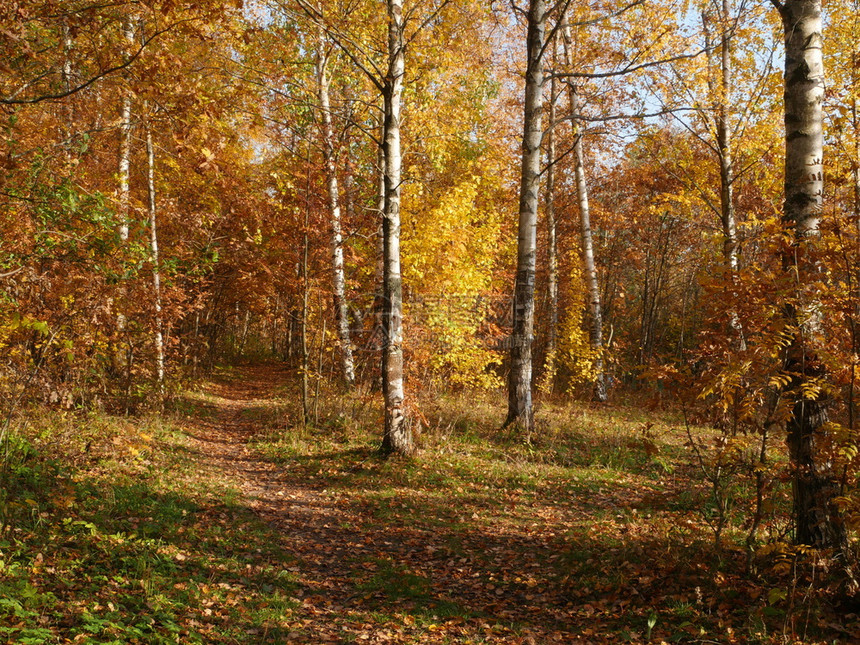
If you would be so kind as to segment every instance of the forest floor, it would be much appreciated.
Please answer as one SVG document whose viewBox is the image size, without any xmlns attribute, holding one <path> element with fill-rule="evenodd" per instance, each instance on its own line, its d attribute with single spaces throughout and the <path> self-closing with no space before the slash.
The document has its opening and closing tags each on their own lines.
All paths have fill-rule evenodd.
<svg viewBox="0 0 860 645">
<path fill-rule="evenodd" d="M 225 368 L 201 389 L 183 395 L 167 415 L 138 419 L 69 412 L 46 413 L 13 436 L 4 467 L 5 488 L 0 497 L 0 639 L 12 643 L 660 643 L 860 643 L 857 615 L 832 610 L 825 573 L 808 568 L 796 555 L 771 557 L 754 577 L 745 573 L 742 526 L 727 527 L 723 548 L 715 549 L 707 511 L 708 489 L 685 446 L 686 432 L 677 418 L 638 407 L 544 404 L 533 444 L 496 429 L 504 411 L 489 397 L 428 399 L 421 411 L 425 421 L 420 454 L 412 460 L 377 456 L 379 412 L 375 394 L 321 397 L 315 426 L 298 425 L 294 374 L 274 364 Z"/>
</svg>

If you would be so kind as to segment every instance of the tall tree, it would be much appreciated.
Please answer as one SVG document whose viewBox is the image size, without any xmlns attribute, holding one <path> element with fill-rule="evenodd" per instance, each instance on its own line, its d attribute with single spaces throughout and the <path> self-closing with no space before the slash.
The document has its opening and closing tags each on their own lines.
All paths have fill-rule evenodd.
<svg viewBox="0 0 860 645">
<path fill-rule="evenodd" d="M 733 149 L 735 128 L 731 123 L 730 114 L 734 97 L 733 49 L 739 17 L 733 15 L 731 0 L 721 0 L 712 11 L 702 11 L 702 18 L 708 64 L 707 75 L 708 90 L 713 107 L 713 127 L 716 151 L 719 166 L 720 188 L 720 205 L 719 209 L 723 240 L 723 254 L 726 274 L 730 284 L 736 285 L 740 264 L 735 197 L 736 168 Z M 743 350 L 746 346 L 742 324 L 738 313 L 734 309 L 728 312 L 730 326 L 735 337 L 734 342 L 738 349 Z M 712 32 L 714 22 L 718 28 L 718 40 L 714 41 Z"/>
<path fill-rule="evenodd" d="M 402 304 L 402 279 L 400 261 L 400 205 L 402 161 L 401 154 L 401 106 L 405 68 L 404 18 L 402 0 L 387 0 L 388 20 L 388 52 L 387 69 L 383 84 L 384 116 L 383 135 L 385 198 L 383 218 L 383 317 L 382 377 L 385 408 L 385 422 L 382 451 L 409 454 L 414 450 L 413 438 L 404 403 Z"/>
<path fill-rule="evenodd" d="M 118 167 L 118 204 L 120 220 L 119 225 L 119 236 L 122 241 L 127 241 L 129 236 L 130 165 L 132 134 L 132 106 L 133 96 L 131 87 L 127 87 L 122 98 L 120 130 L 121 138 Z M 133 47 L 135 39 L 135 18 L 129 14 L 123 21 L 123 35 L 129 47 Z"/>
<path fill-rule="evenodd" d="M 557 350 L 559 301 L 558 294 L 558 262 L 557 219 L 555 206 L 556 176 L 556 106 L 557 96 L 555 75 L 550 82 L 548 115 L 549 127 L 546 136 L 546 159 L 545 212 L 547 239 L 547 293 L 549 301 L 549 326 L 547 342 L 547 358 L 546 371 L 548 388 L 551 392 L 557 367 Z M 552 62 L 554 66 L 557 61 L 557 38 L 552 40 Z"/>
<path fill-rule="evenodd" d="M 155 314 L 154 342 L 156 355 L 156 376 L 159 395 L 163 403 L 165 374 L 164 327 L 162 305 L 162 296 L 157 227 L 157 206 L 155 180 L 155 154 L 150 123 L 146 121 L 145 128 L 147 164 L 148 205 L 150 234 L 150 254 L 152 265 L 153 293 L 153 306 Z"/>
<path fill-rule="evenodd" d="M 544 78 L 543 65 L 547 12 L 545 0 L 530 0 L 527 16 L 527 47 L 525 85 L 524 124 L 522 147 L 517 256 L 517 268 L 513 304 L 513 325 L 510 341 L 510 370 L 508 378 L 508 414 L 504 425 L 517 424 L 528 433 L 532 432 L 534 421 L 532 394 L 532 351 L 535 303 L 536 249 L 536 234 L 540 181 L 540 164 L 542 136 L 542 119 Z"/>
<path fill-rule="evenodd" d="M 344 256 L 340 199 L 334 145 L 334 137 L 328 75 L 329 51 L 322 27 L 320 27 L 316 69 L 321 119 L 324 159 L 331 228 L 332 277 L 336 330 L 340 347 L 343 375 L 348 388 L 353 386 L 355 379 L 355 374 L 349 327 L 348 311 L 345 290 Z"/>
<path fill-rule="evenodd" d="M 379 56 L 380 44 L 367 42 L 368 32 L 361 29 L 368 27 L 371 33 L 378 23 L 375 9 L 361 16 L 349 15 L 346 23 L 333 12 L 328 14 L 304 0 L 296 0 L 303 11 L 313 22 L 323 25 L 328 36 L 365 75 L 382 95 L 383 109 L 381 140 L 384 194 L 382 220 L 382 247 L 383 255 L 382 278 L 382 381 L 385 412 L 385 425 L 381 449 L 385 453 L 411 454 L 414 450 L 414 441 L 406 406 L 404 383 L 402 283 L 400 242 L 401 230 L 401 188 L 402 180 L 401 118 L 407 47 L 413 44 L 419 33 L 437 22 L 449 0 L 412 4 L 406 11 L 402 0 L 386 0 L 386 36 L 383 56 Z M 407 34 L 407 22 L 413 25 Z M 360 14 L 360 7 L 353 8 Z"/>
<path fill-rule="evenodd" d="M 784 32 L 785 54 L 784 99 L 785 145 L 784 222 L 794 231 L 794 242 L 784 253 L 783 262 L 794 283 L 796 294 L 786 305 L 785 312 L 795 332 L 785 356 L 785 370 L 791 378 L 788 394 L 793 397 L 793 409 L 787 424 L 787 441 L 793 468 L 794 510 L 797 542 L 818 547 L 840 547 L 845 543 L 846 533 L 835 503 L 840 485 L 822 451 L 828 435 L 829 373 L 818 352 L 821 318 L 816 306 L 817 296 L 815 284 L 822 269 L 814 259 L 814 247 L 823 206 L 823 124 L 824 70 L 822 48 L 821 0 L 771 0 L 781 15 Z"/>
<path fill-rule="evenodd" d="M 601 303 L 601 296 L 595 259 L 587 181 L 585 173 L 585 155 L 582 141 L 583 131 L 581 122 L 580 101 L 576 86 L 571 78 L 568 82 L 569 107 L 572 126 L 575 130 L 573 150 L 576 189 L 580 215 L 580 236 L 584 274 L 588 297 L 589 321 L 589 339 L 594 358 L 594 376 L 593 397 L 595 401 L 603 402 L 607 400 L 606 380 L 604 372 L 603 347 L 603 315 Z M 567 17 L 563 15 L 561 27 L 564 44 L 565 61 L 569 68 L 572 64 L 572 36 Z"/>
</svg>

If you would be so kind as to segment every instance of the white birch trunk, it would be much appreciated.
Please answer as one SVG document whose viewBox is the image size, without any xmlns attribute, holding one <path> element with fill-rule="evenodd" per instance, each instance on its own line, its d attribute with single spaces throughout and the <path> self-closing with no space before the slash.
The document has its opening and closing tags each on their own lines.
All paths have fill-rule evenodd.
<svg viewBox="0 0 860 645">
<path fill-rule="evenodd" d="M 118 213 L 119 217 L 118 232 L 121 242 L 126 243 L 129 237 L 130 175 L 130 167 L 132 128 L 132 92 L 130 88 L 126 88 L 122 98 L 120 132 L 120 144 L 118 168 Z M 135 35 L 133 18 L 129 16 L 123 20 L 123 35 L 129 45 L 133 47 Z M 128 356 L 119 351 L 114 358 L 117 368 L 125 369 L 127 380 L 130 384 L 129 363 Z M 117 314 L 117 331 L 123 333 L 126 329 L 127 320 L 124 311 L 124 304 L 120 304 L 120 310 Z M 124 299 L 126 290 L 124 285 L 120 285 L 121 302 Z"/>
<path fill-rule="evenodd" d="M 594 371 L 595 375 L 592 397 L 595 401 L 604 402 L 608 399 L 607 394 L 603 357 L 602 314 L 601 297 L 593 247 L 593 237 L 590 222 L 590 209 L 585 171 L 585 158 L 581 135 L 579 100 L 575 86 L 570 82 L 568 88 L 572 125 L 574 129 L 574 157 L 575 179 L 580 217 L 580 234 L 584 275 L 588 297 L 589 323 L 589 335 L 590 345 L 595 357 Z M 572 66 L 571 50 L 572 46 L 572 35 L 566 16 L 562 16 L 562 34 L 564 43 L 565 61 L 568 67 Z"/>
<path fill-rule="evenodd" d="M 808 249 L 817 235 L 823 204 L 823 120 L 824 74 L 823 70 L 821 0 L 788 0 L 778 6 L 782 17 L 785 39 L 785 189 L 784 220 L 794 229 L 796 244 L 785 254 L 784 263 L 797 283 L 803 311 L 792 305 L 786 306 L 786 313 L 792 324 L 799 328 L 786 356 L 785 369 L 792 375 L 791 394 L 794 398 L 793 414 L 787 424 L 787 441 L 794 470 L 793 483 L 796 542 L 821 548 L 842 547 L 846 541 L 846 533 L 834 500 L 840 493 L 838 481 L 821 449 L 828 443 L 828 405 L 826 392 L 812 398 L 801 393 L 803 385 L 811 381 L 827 381 L 829 376 L 827 369 L 816 354 L 818 349 L 814 344 L 815 329 L 820 323 L 820 315 L 815 312 L 817 295 L 809 285 L 819 280 L 820 268 Z"/>
<path fill-rule="evenodd" d="M 385 163 L 385 148 L 384 141 L 385 135 L 384 116 L 379 128 L 379 141 L 376 170 L 377 176 L 376 213 L 377 213 L 375 230 L 374 285 L 372 312 L 374 326 L 370 340 L 374 351 L 382 352 L 384 328 L 383 322 L 384 308 L 384 290 L 385 242 L 383 224 L 385 217 L 386 174 Z M 375 391 L 381 389 L 382 385 L 381 370 L 378 379 L 375 375 L 370 382 L 371 389 Z"/>
<path fill-rule="evenodd" d="M 62 72 L 63 87 L 66 92 L 70 91 L 73 85 L 73 69 L 71 57 L 74 44 L 67 20 L 64 20 L 62 29 L 64 54 Z M 64 137 L 65 140 L 63 146 L 65 151 L 67 164 L 72 162 L 72 147 L 74 136 L 74 101 L 67 99 L 65 103 L 64 115 L 66 119 Z"/>
<path fill-rule="evenodd" d="M 127 241 L 129 236 L 129 214 L 130 186 L 129 182 L 132 129 L 132 93 L 130 88 L 125 91 L 122 99 L 120 133 L 121 137 L 118 171 L 118 201 L 120 222 L 118 231 L 120 238 L 123 242 Z M 126 40 L 130 45 L 134 45 L 135 32 L 132 18 L 128 17 L 123 24 L 123 34 Z"/>
<path fill-rule="evenodd" d="M 146 124 L 146 135 L 147 167 L 150 238 L 150 249 L 153 277 L 153 294 L 155 317 L 155 325 L 154 342 L 156 353 L 156 374 L 159 393 L 160 397 L 164 397 L 165 362 L 161 286 L 158 239 L 157 232 L 157 219 L 156 196 L 154 167 L 155 163 L 154 147 L 150 127 Z"/>
<path fill-rule="evenodd" d="M 412 431 L 405 409 L 402 310 L 402 281 L 400 259 L 400 232 L 401 146 L 401 106 L 405 60 L 404 26 L 402 0 L 387 0 L 388 18 L 388 66 L 383 93 L 385 102 L 383 136 L 385 163 L 385 198 L 383 222 L 384 256 L 383 281 L 383 327 L 382 374 L 385 415 L 385 425 L 381 451 L 388 453 L 410 454 L 414 452 Z"/>
<path fill-rule="evenodd" d="M 730 0 L 722 0 L 722 10 L 721 85 L 719 96 L 719 105 L 717 119 L 717 140 L 719 152 L 721 185 L 721 208 L 724 242 L 724 254 L 734 281 L 739 267 L 736 217 L 734 201 L 734 169 L 731 132 L 729 118 L 729 111 L 733 97 L 733 76 L 731 54 L 733 27 Z M 733 314 L 735 324 L 739 325 L 736 314 Z"/>
<path fill-rule="evenodd" d="M 527 59 L 519 209 L 517 267 L 513 306 L 513 327 L 511 335 L 510 366 L 508 381 L 508 413 L 504 426 L 515 424 L 521 427 L 529 438 L 533 428 L 534 418 L 532 395 L 532 352 L 534 321 L 536 256 L 536 233 L 540 183 L 540 159 L 541 155 L 543 91 L 544 78 L 542 61 L 546 19 L 546 6 L 544 0 L 530 0 L 528 14 Z"/>
<path fill-rule="evenodd" d="M 723 0 L 718 12 L 718 22 L 720 26 L 720 55 L 718 63 L 709 53 L 709 67 L 719 69 L 719 87 L 715 86 L 710 69 L 708 73 L 709 90 L 715 105 L 715 129 L 720 178 L 720 214 L 723 237 L 723 255 L 728 278 L 733 286 L 737 281 L 739 268 L 739 251 L 734 193 L 735 169 L 733 160 L 732 133 L 729 114 L 733 96 L 732 36 L 734 28 L 730 0 Z M 729 313 L 729 324 L 734 335 L 737 349 L 743 351 L 746 347 L 742 323 L 737 312 L 733 309 Z M 715 50 L 711 41 L 707 14 L 703 14 L 703 21 L 707 47 L 710 53 Z"/>
<path fill-rule="evenodd" d="M 555 106 L 556 94 L 556 82 L 554 76 L 551 82 L 548 116 L 549 128 L 547 135 L 547 162 L 545 196 L 545 207 L 547 238 L 547 261 L 549 312 L 549 327 L 547 343 L 547 371 L 549 391 L 552 391 L 552 387 L 555 376 L 558 326 L 558 269 L 557 246 L 557 230 L 555 208 L 555 166 L 556 148 L 554 135 L 556 114 Z M 553 61 L 556 57 L 556 44 L 553 40 Z"/>
<path fill-rule="evenodd" d="M 348 311 L 345 294 L 345 280 L 341 214 L 337 173 L 334 151 L 334 136 L 332 124 L 327 67 L 328 60 L 324 36 L 320 32 L 317 65 L 318 96 L 320 104 L 323 141 L 323 151 L 327 182 L 327 189 L 331 222 L 331 241 L 333 296 L 336 328 L 341 351 L 343 375 L 347 386 L 351 388 L 355 380 L 354 366 L 349 327 Z"/>
</svg>

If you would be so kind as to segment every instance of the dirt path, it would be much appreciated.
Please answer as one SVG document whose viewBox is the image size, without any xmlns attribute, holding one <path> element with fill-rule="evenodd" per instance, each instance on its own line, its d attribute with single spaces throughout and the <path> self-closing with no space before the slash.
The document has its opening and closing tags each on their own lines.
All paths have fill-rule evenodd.
<svg viewBox="0 0 860 645">
<path fill-rule="evenodd" d="M 190 434 L 196 444 L 200 468 L 212 471 L 241 491 L 243 503 L 274 528 L 285 550 L 297 559 L 286 568 L 297 576 L 296 606 L 292 611 L 288 640 L 311 643 L 342 642 L 399 643 L 449 642 L 540 643 L 577 641 L 570 629 L 576 620 L 569 598 L 546 594 L 537 583 L 537 573 L 553 560 L 553 534 L 528 534 L 500 524 L 490 531 L 453 532 L 438 522 L 402 527 L 379 518 L 349 491 L 327 492 L 324 481 L 308 482 L 287 463 L 276 464 L 255 450 L 251 443 L 261 430 L 251 411 L 273 405 L 274 386 L 285 381 L 287 373 L 271 366 L 248 366 L 209 387 L 208 394 L 215 397 L 212 416 L 200 420 Z M 517 578 L 506 579 L 509 570 L 521 572 Z M 399 504 L 395 493 L 390 504 Z"/>
</svg>

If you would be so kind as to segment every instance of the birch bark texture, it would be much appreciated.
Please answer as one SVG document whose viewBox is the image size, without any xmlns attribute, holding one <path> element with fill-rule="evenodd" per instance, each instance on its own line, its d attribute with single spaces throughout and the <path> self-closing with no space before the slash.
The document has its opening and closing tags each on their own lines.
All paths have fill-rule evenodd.
<svg viewBox="0 0 860 645">
<path fill-rule="evenodd" d="M 318 98 L 320 104 L 323 151 L 327 188 L 327 196 L 330 214 L 333 300 L 336 330 L 340 349 L 342 370 L 345 383 L 350 388 L 354 385 L 355 375 L 346 298 L 341 208 L 334 145 L 334 138 L 327 66 L 329 60 L 328 47 L 323 30 L 320 26 L 318 41 L 318 53 L 316 63 Z"/>
<path fill-rule="evenodd" d="M 118 230 L 120 239 L 124 242 L 129 238 L 130 171 L 130 164 L 132 133 L 132 92 L 131 88 L 126 88 L 122 98 L 120 132 L 120 150 L 118 168 L 118 206 L 120 220 Z M 123 35 L 129 46 L 133 46 L 135 38 L 134 20 L 129 16 L 123 21 Z"/>
<path fill-rule="evenodd" d="M 587 182 L 585 172 L 585 155 L 582 143 L 581 116 L 578 92 L 572 81 L 568 81 L 569 106 L 572 126 L 574 130 L 574 158 L 575 180 L 580 217 L 580 238 L 582 250 L 582 258 L 588 297 L 589 325 L 589 340 L 594 357 L 594 381 L 592 395 L 593 400 L 600 402 L 608 401 L 603 355 L 604 351 L 602 330 L 603 325 L 600 289 L 594 253 Z M 569 23 L 565 14 L 562 18 L 561 30 L 564 46 L 565 63 L 570 68 L 572 64 L 572 36 Z"/>
<path fill-rule="evenodd" d="M 784 31 L 785 55 L 784 93 L 785 115 L 785 182 L 784 221 L 794 232 L 794 244 L 785 252 L 784 265 L 796 282 L 796 301 L 785 306 L 785 314 L 797 331 L 786 353 L 785 371 L 793 377 L 789 387 L 793 402 L 793 413 L 787 424 L 787 442 L 793 469 L 793 487 L 796 542 L 820 548 L 841 547 L 846 543 L 845 529 L 834 501 L 839 494 L 839 482 L 821 449 L 827 438 L 829 373 L 817 354 L 816 340 L 820 321 L 813 284 L 817 281 L 820 268 L 811 253 L 817 236 L 823 203 L 823 127 L 824 67 L 823 62 L 821 0 L 771 0 L 781 14 Z"/>
<path fill-rule="evenodd" d="M 72 61 L 72 57 L 74 48 L 74 42 L 67 18 L 62 22 L 63 54 L 63 63 L 61 76 L 63 89 L 66 92 L 71 92 L 74 81 L 74 73 Z M 65 127 L 65 140 L 63 144 L 67 163 L 72 163 L 72 148 L 74 137 L 74 129 L 75 113 L 73 101 L 67 101 L 64 109 Z"/>
<path fill-rule="evenodd" d="M 118 184 L 117 204 L 119 220 L 118 225 L 118 234 L 121 242 L 125 243 L 129 240 L 130 202 L 130 175 L 132 140 L 132 111 L 133 93 L 131 87 L 127 86 L 124 91 L 122 98 L 120 121 L 120 141 L 117 180 Z M 130 385 L 130 365 L 129 347 L 125 352 L 118 351 L 113 355 L 114 369 L 125 370 L 127 385 Z M 128 15 L 123 21 L 123 35 L 129 48 L 133 46 L 135 38 L 134 16 Z M 117 316 L 117 331 L 121 334 L 126 331 L 127 321 L 125 303 L 121 302 Z M 119 291 L 121 301 L 125 301 L 126 291 L 125 285 L 121 285 Z"/>
<path fill-rule="evenodd" d="M 401 153 L 401 109 L 405 60 L 404 21 L 402 0 L 387 0 L 388 22 L 388 64 L 383 86 L 384 112 L 383 135 L 385 198 L 382 226 L 384 251 L 383 263 L 382 372 L 385 421 L 382 449 L 384 453 L 412 454 L 414 450 L 412 431 L 405 407 L 402 310 L 402 281 L 400 255 Z"/>
<path fill-rule="evenodd" d="M 530 0 L 527 18 L 527 63 L 525 81 L 524 130 L 522 145 L 521 178 L 519 206 L 517 264 L 513 303 L 513 324 L 510 342 L 510 371 L 508 377 L 508 414 L 503 426 L 518 425 L 529 437 L 534 424 L 532 389 L 533 359 L 532 354 L 535 302 L 536 250 L 536 235 L 540 182 L 540 170 L 542 131 L 543 88 L 544 84 L 543 59 L 547 11 L 545 0 Z"/>
<path fill-rule="evenodd" d="M 376 207 L 378 212 L 377 227 L 375 234 L 374 281 L 375 286 L 373 308 L 374 323 L 376 330 L 382 330 L 382 323 L 384 304 L 384 296 L 383 292 L 385 259 L 385 237 L 383 227 L 386 210 L 386 179 L 385 148 L 384 143 L 385 135 L 384 118 L 379 128 L 380 143 L 377 155 L 377 184 Z M 382 335 L 375 337 L 374 348 L 381 350 Z M 374 377 L 371 385 L 378 390 L 382 379 Z"/>
<path fill-rule="evenodd" d="M 157 209 L 155 179 L 155 157 L 154 148 L 150 125 L 146 123 L 146 130 L 147 174 L 150 239 L 150 253 L 152 265 L 153 291 L 153 304 L 155 316 L 155 325 L 154 338 L 156 366 L 156 376 L 159 395 L 163 402 L 165 382 L 165 360 L 161 284 L 157 227 Z"/>
</svg>

